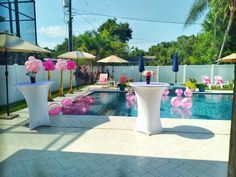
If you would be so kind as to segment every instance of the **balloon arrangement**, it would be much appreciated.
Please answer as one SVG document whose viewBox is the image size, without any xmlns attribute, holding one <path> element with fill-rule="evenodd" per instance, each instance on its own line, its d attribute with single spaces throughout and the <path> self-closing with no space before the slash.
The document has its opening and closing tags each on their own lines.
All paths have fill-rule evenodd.
<svg viewBox="0 0 236 177">
<path fill-rule="evenodd" d="M 162 100 L 163 102 L 167 102 L 169 99 L 168 94 L 169 96 L 169 90 L 166 88 L 163 92 L 162 96 Z"/>
<path fill-rule="evenodd" d="M 64 96 L 63 89 L 63 71 L 67 70 L 67 62 L 61 59 L 58 59 L 56 64 L 55 69 L 61 72 L 60 83 L 59 92 L 59 96 Z"/>
<path fill-rule="evenodd" d="M 38 74 L 41 64 L 42 66 L 42 61 L 37 59 L 33 56 L 31 56 L 27 59 L 29 60 L 25 62 L 26 71 L 27 71 L 26 75 L 29 75 L 31 80 L 31 83 L 35 83 L 36 81 L 36 77 L 35 79 L 37 72 Z"/>
<path fill-rule="evenodd" d="M 186 88 L 186 89 L 183 93 L 183 90 L 181 89 L 176 89 L 175 93 L 176 93 L 177 96 L 172 98 L 171 100 L 171 104 L 173 107 L 173 111 L 183 114 L 184 111 L 188 114 L 186 115 L 190 115 L 191 113 L 189 109 L 192 107 L 192 100 L 191 95 L 192 97 L 192 91 L 190 89 Z M 182 111 L 181 109 L 178 109 L 180 106 L 185 109 Z M 184 93 L 185 97 L 185 98 L 182 99 L 182 94 Z"/>
<path fill-rule="evenodd" d="M 48 71 L 48 82 L 51 78 L 51 71 L 55 70 L 55 67 L 53 61 L 49 58 L 48 58 L 43 62 L 44 70 L 47 71 Z M 51 94 L 51 89 L 49 89 L 48 94 L 48 101 L 53 101 Z"/>
<path fill-rule="evenodd" d="M 71 71 L 70 72 L 70 88 L 69 93 L 73 93 L 72 88 L 72 69 L 73 71 L 76 67 L 76 63 L 72 60 L 68 60 L 67 63 L 67 70 Z"/>
<path fill-rule="evenodd" d="M 128 112 L 129 116 L 131 113 L 130 112 L 132 107 L 134 107 L 136 101 L 136 97 L 134 92 L 133 91 L 129 91 L 131 92 L 126 93 L 126 105 Z"/>
</svg>

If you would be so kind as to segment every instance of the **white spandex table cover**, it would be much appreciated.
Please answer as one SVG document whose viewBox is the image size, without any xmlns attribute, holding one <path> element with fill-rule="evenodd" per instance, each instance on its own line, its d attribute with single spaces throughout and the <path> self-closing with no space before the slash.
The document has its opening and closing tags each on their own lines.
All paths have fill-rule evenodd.
<svg viewBox="0 0 236 177">
<path fill-rule="evenodd" d="M 162 132 L 162 127 L 160 119 L 160 106 L 162 94 L 165 88 L 166 88 L 170 85 L 166 83 L 154 82 L 149 83 L 151 84 L 147 84 L 143 82 L 134 82 L 129 85 L 132 87 L 136 94 L 137 98 L 138 114 L 136 123 L 135 128 L 136 131 L 142 132 L 149 135 Z"/>
<path fill-rule="evenodd" d="M 48 112 L 48 103 L 47 101 L 48 91 L 53 82 L 54 81 L 42 81 L 44 82 L 28 83 L 17 83 L 17 88 L 21 91 L 24 96 L 26 100 L 29 111 L 29 128 L 32 129 L 33 129 L 38 126 L 45 125 L 50 125 L 50 120 Z"/>
</svg>

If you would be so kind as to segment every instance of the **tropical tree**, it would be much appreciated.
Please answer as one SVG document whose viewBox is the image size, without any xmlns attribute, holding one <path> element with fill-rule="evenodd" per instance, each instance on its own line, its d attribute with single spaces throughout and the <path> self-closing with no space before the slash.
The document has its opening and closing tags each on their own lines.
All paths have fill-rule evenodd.
<svg viewBox="0 0 236 177">
<path fill-rule="evenodd" d="M 222 18 L 221 14 L 224 13 L 224 16 L 222 17 L 226 19 L 228 23 L 226 28 L 225 31 L 222 43 L 218 57 L 218 59 L 221 58 L 222 53 L 224 49 L 226 41 L 230 31 L 232 24 L 235 19 L 236 4 L 236 0 L 195 0 L 191 8 L 188 16 L 185 22 L 185 26 L 186 28 L 189 24 L 190 25 L 196 21 L 208 10 L 207 16 L 212 13 L 214 16 L 215 25 L 216 25 L 217 19 Z"/>
</svg>

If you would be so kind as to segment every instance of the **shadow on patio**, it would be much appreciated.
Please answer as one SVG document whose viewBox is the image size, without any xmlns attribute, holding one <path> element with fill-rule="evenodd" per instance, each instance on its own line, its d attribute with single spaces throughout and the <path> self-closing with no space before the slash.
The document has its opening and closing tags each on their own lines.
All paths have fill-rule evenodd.
<svg viewBox="0 0 236 177">
<path fill-rule="evenodd" d="M 189 159 L 181 159 L 154 157 L 122 155 L 103 154 L 91 153 L 79 153 L 55 151 L 37 150 L 32 150 L 25 149 L 18 151 L 10 156 L 5 160 L 0 163 L 1 177 L 11 177 L 15 176 L 20 177 L 24 176 L 37 177 L 44 177 L 55 176 L 60 177 L 65 176 L 69 177 L 82 176 L 96 176 L 127 177 L 131 176 L 144 177 L 162 176 L 169 177 L 183 176 L 190 177 L 226 177 L 227 169 L 227 163 L 220 161 L 201 160 Z"/>
</svg>

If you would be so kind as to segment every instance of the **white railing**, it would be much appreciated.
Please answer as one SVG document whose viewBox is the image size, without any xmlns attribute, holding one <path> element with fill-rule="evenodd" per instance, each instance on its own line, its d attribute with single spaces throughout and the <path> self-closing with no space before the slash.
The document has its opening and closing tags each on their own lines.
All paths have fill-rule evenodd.
<svg viewBox="0 0 236 177">
<path fill-rule="evenodd" d="M 206 75 L 210 76 L 212 80 L 215 75 L 223 76 L 224 80 L 231 81 L 234 79 L 233 71 L 234 69 L 233 65 L 180 65 L 179 70 L 177 74 L 177 81 L 182 84 L 190 78 L 195 78 L 199 82 L 201 82 L 201 75 Z M 25 66 L 21 65 L 9 65 L 8 68 L 9 74 L 8 78 L 9 92 L 9 101 L 10 103 L 18 101 L 24 99 L 22 94 L 18 90 L 15 83 L 24 82 L 29 82 L 29 77 L 25 75 Z M 153 70 L 155 73 L 154 77 L 151 78 L 151 81 L 157 81 L 161 82 L 174 83 L 175 74 L 172 70 L 172 66 L 146 66 L 145 69 L 148 70 Z M 114 77 L 115 81 L 119 80 L 120 75 L 125 74 L 129 78 L 135 81 L 140 81 L 140 74 L 138 70 L 138 66 L 114 66 Z M 5 66 L 0 64 L 0 76 L 1 80 L 0 93 L 0 105 L 6 104 L 6 94 L 5 71 Z M 60 78 L 60 72 L 56 71 L 53 71 L 51 77 L 54 82 L 51 88 L 53 92 L 59 88 Z M 41 72 L 37 74 L 36 81 L 40 81 L 47 80 L 47 73 L 41 68 Z M 69 71 L 64 71 L 64 88 L 69 87 Z M 112 72 L 112 67 L 107 67 L 111 75 Z M 73 80 L 73 86 L 75 83 L 73 78 Z M 96 68 L 93 70 L 96 71 Z"/>
</svg>

